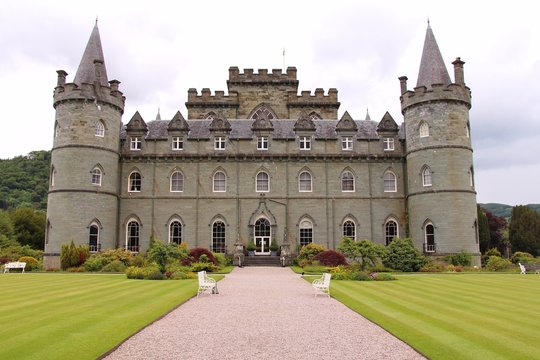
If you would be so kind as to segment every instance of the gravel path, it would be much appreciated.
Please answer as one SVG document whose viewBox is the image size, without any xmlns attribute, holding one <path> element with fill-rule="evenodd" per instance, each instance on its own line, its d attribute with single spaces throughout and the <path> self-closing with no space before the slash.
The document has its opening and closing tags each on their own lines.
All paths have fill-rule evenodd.
<svg viewBox="0 0 540 360">
<path fill-rule="evenodd" d="M 212 296 L 205 294 L 190 300 L 163 318 L 130 338 L 105 359 L 302 359 L 425 359 L 409 346 L 335 300 L 321 295 L 314 297 L 311 286 L 288 268 L 258 267 L 235 268 L 236 269 L 218 284 L 220 294 Z"/>
</svg>

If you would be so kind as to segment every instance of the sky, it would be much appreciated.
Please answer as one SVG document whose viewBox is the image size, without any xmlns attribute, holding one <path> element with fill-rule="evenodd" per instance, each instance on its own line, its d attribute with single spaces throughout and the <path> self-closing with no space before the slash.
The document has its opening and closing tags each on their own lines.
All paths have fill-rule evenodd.
<svg viewBox="0 0 540 360">
<path fill-rule="evenodd" d="M 459 56 L 465 63 L 465 82 L 472 90 L 471 130 L 474 152 L 475 181 L 478 203 L 497 202 L 512 205 L 540 203 L 540 192 L 535 184 L 540 176 L 540 28 L 533 1 L 490 1 L 453 0 L 449 2 L 408 0 L 364 1 L 273 0 L 264 2 L 232 0 L 180 1 L 122 1 L 96 0 L 83 2 L 63 1 L 18 0 L 4 3 L 0 15 L 0 117 L 4 136 L 0 144 L 0 160 L 52 148 L 54 117 L 52 98 L 59 68 L 68 72 L 67 82 L 72 82 L 97 17 L 109 80 L 117 79 L 126 98 L 123 122 L 127 123 L 137 110 L 147 122 L 155 118 L 159 109 L 162 119 L 169 119 L 179 110 L 186 116 L 187 89 L 225 90 L 229 67 L 261 69 L 276 69 L 294 65 L 298 69 L 299 91 L 337 88 L 340 103 L 338 118 L 347 110 L 354 119 L 364 119 L 368 108 L 371 119 L 379 121 L 387 110 L 399 125 L 403 121 L 399 100 L 400 90 L 398 77 L 407 75 L 409 89 L 415 87 L 428 18 L 452 80 L 453 70 L 452 61 Z"/>
</svg>

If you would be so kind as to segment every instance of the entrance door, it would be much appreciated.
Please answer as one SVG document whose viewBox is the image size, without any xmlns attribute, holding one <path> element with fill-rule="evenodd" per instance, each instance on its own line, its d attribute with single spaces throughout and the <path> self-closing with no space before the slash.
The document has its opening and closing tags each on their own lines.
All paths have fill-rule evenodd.
<svg viewBox="0 0 540 360">
<path fill-rule="evenodd" d="M 254 232 L 255 244 L 257 248 L 255 252 L 256 255 L 270 255 L 270 249 L 271 229 L 270 224 L 268 220 L 264 218 L 261 218 L 256 221 L 254 228 Z"/>
</svg>

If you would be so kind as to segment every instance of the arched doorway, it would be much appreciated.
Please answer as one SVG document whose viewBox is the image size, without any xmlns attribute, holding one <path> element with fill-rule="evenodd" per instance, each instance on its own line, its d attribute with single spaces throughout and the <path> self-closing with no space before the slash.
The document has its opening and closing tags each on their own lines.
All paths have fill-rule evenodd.
<svg viewBox="0 0 540 360">
<path fill-rule="evenodd" d="M 271 228 L 269 220 L 265 218 L 260 218 L 255 222 L 254 231 L 254 237 L 256 248 L 255 255 L 269 255 L 270 253 L 271 232 Z"/>
</svg>

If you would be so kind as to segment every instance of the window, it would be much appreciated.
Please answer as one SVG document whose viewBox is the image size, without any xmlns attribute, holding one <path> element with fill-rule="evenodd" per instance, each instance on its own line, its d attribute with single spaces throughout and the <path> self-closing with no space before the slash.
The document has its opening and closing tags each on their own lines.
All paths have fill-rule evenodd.
<svg viewBox="0 0 540 360">
<path fill-rule="evenodd" d="M 275 118 L 276 118 L 276 116 L 273 112 L 273 111 L 263 105 L 261 105 L 252 115 L 250 118 L 255 120 L 260 118 L 261 117 L 266 117 L 266 118 L 271 120 Z"/>
<path fill-rule="evenodd" d="M 100 250 L 99 231 L 99 227 L 96 223 L 92 223 L 90 226 L 89 231 L 89 251 L 92 252 L 99 252 Z"/>
<path fill-rule="evenodd" d="M 134 220 L 130 220 L 127 225 L 126 238 L 126 250 L 134 252 L 138 252 L 139 250 L 140 227 L 139 223 Z"/>
<path fill-rule="evenodd" d="M 139 192 L 141 191 L 142 183 L 142 178 L 140 173 L 136 171 L 133 171 L 129 176 L 129 182 L 128 186 L 129 188 L 128 192 Z"/>
<path fill-rule="evenodd" d="M 226 237 L 225 228 L 225 224 L 221 221 L 215 221 L 212 226 L 212 251 L 216 253 L 225 253 L 226 248 L 225 243 Z"/>
<path fill-rule="evenodd" d="M 384 138 L 383 141 L 384 147 L 384 151 L 394 151 L 394 138 Z"/>
<path fill-rule="evenodd" d="M 183 145 L 184 145 L 182 137 L 172 137 L 172 150 L 183 150 Z"/>
<path fill-rule="evenodd" d="M 50 186 L 53 187 L 54 187 L 55 183 L 55 177 L 56 171 L 54 166 L 51 166 L 50 179 Z"/>
<path fill-rule="evenodd" d="M 303 136 L 299 137 L 299 149 L 302 150 L 310 150 L 311 148 L 311 137 L 307 136 Z"/>
<path fill-rule="evenodd" d="M 142 145 L 141 138 L 139 137 L 131 137 L 130 140 L 130 150 L 140 150 L 142 149 Z"/>
<path fill-rule="evenodd" d="M 266 136 L 261 136 L 257 138 L 257 150 L 268 150 L 269 146 L 268 137 Z"/>
<path fill-rule="evenodd" d="M 349 171 L 345 171 L 344 173 L 343 171 L 341 178 L 341 182 L 342 192 L 354 192 L 355 188 L 354 183 L 354 178 L 353 174 Z"/>
<path fill-rule="evenodd" d="M 91 179 L 92 185 L 96 185 L 101 186 L 102 174 L 102 170 L 96 167 L 91 172 Z"/>
<path fill-rule="evenodd" d="M 183 192 L 184 184 L 184 179 L 183 175 L 180 171 L 176 171 L 171 175 L 170 182 L 170 191 L 173 192 Z"/>
<path fill-rule="evenodd" d="M 103 122 L 100 120 L 101 121 L 97 121 L 95 127 L 95 136 L 98 137 L 104 137 L 105 129 Z"/>
<path fill-rule="evenodd" d="M 225 192 L 226 190 L 226 174 L 221 171 L 219 171 L 214 174 L 213 181 L 213 192 Z"/>
<path fill-rule="evenodd" d="M 430 168 L 426 166 L 423 170 L 422 173 L 422 179 L 423 185 L 424 187 L 428 187 L 432 186 L 432 174 Z"/>
<path fill-rule="evenodd" d="M 214 149 L 217 150 L 225 150 L 225 146 L 226 138 L 224 137 L 219 136 L 214 138 Z"/>
<path fill-rule="evenodd" d="M 396 181 L 396 177 L 394 173 L 390 171 L 387 171 L 384 175 L 384 192 L 396 192 L 397 190 Z"/>
<path fill-rule="evenodd" d="M 466 128 L 466 137 L 469 138 L 470 138 L 470 123 L 467 123 Z"/>
<path fill-rule="evenodd" d="M 341 142 L 342 146 L 342 150 L 353 150 L 353 141 L 352 137 L 342 137 Z"/>
<path fill-rule="evenodd" d="M 430 136 L 429 135 L 429 127 L 427 123 L 423 122 L 422 122 L 419 128 L 419 133 L 421 138 Z"/>
<path fill-rule="evenodd" d="M 169 243 L 174 244 L 181 244 L 182 240 L 182 225 L 179 220 L 175 220 L 170 223 L 169 230 Z"/>
<path fill-rule="evenodd" d="M 311 192 L 312 190 L 312 177 L 310 173 L 306 171 L 303 171 L 299 176 L 299 191 L 302 192 Z"/>
<path fill-rule="evenodd" d="M 469 171 L 469 178 L 470 186 L 473 187 L 475 186 L 474 179 L 474 169 L 471 165 L 471 167 Z"/>
<path fill-rule="evenodd" d="M 256 176 L 256 192 L 269 192 L 269 175 L 265 172 L 259 172 Z"/>
<path fill-rule="evenodd" d="M 313 242 L 313 226 L 310 220 L 303 220 L 300 222 L 299 229 L 299 243 L 301 247 L 309 244 Z"/>
<path fill-rule="evenodd" d="M 427 223 L 425 226 L 425 238 L 424 251 L 427 252 L 435 252 L 436 248 L 435 244 L 435 240 L 434 227 L 432 223 Z"/>
<path fill-rule="evenodd" d="M 356 227 L 355 223 L 351 220 L 346 220 L 343 224 L 343 235 L 344 237 L 348 237 L 351 239 L 356 240 Z"/>
<path fill-rule="evenodd" d="M 397 222 L 392 219 L 393 220 L 388 220 L 385 225 L 385 242 L 387 246 L 391 243 L 393 239 L 399 236 L 398 231 L 398 227 Z"/>
</svg>

